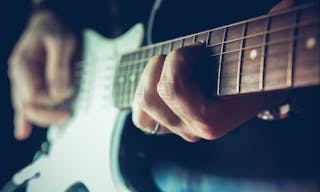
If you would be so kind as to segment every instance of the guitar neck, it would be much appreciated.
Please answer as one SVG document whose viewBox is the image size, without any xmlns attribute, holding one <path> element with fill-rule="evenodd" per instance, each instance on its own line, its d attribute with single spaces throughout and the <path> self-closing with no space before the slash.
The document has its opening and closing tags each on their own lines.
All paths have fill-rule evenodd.
<svg viewBox="0 0 320 192">
<path fill-rule="evenodd" d="M 277 90 L 320 85 L 319 72 L 319 3 L 303 5 L 292 9 L 247 20 L 218 28 L 183 37 L 147 46 L 143 47 L 136 51 L 123 55 L 116 73 L 114 84 L 114 102 L 116 107 L 123 108 L 129 108 L 131 104 L 140 76 L 149 59 L 154 56 L 164 54 L 164 55 L 177 48 L 189 45 L 195 42 L 202 42 L 209 51 L 209 60 L 215 68 L 213 74 L 212 80 L 215 85 L 212 91 L 213 95 L 218 96 L 222 96 L 243 94 Z"/>
</svg>

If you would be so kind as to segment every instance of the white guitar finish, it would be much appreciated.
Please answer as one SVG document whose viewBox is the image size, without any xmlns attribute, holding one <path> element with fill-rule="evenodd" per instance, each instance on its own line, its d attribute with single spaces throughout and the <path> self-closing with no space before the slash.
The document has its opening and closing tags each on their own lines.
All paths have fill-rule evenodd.
<svg viewBox="0 0 320 192">
<path fill-rule="evenodd" d="M 48 155 L 42 157 L 13 178 L 18 182 L 23 178 L 38 172 L 41 176 L 30 181 L 27 188 L 29 192 L 57 192 L 64 191 L 77 182 L 81 182 L 92 192 L 118 191 L 113 181 L 110 164 L 111 160 L 111 147 L 117 148 L 117 143 L 111 143 L 112 140 L 113 130 L 116 126 L 122 126 L 122 122 L 116 123 L 117 117 L 120 111 L 113 107 L 112 98 L 113 80 L 116 67 L 122 54 L 136 49 L 141 45 L 143 38 L 143 28 L 142 24 L 138 24 L 122 36 L 115 39 L 106 39 L 91 30 L 87 30 L 84 35 L 84 67 L 82 75 L 80 91 L 74 103 L 74 117 L 69 121 L 62 125 L 50 128 L 48 134 L 48 139 L 51 145 Z"/>
</svg>

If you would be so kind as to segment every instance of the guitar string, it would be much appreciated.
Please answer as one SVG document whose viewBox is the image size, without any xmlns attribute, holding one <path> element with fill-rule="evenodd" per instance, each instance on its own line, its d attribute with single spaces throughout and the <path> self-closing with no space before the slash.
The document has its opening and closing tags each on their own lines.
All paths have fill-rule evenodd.
<svg viewBox="0 0 320 192">
<path fill-rule="evenodd" d="M 122 93 L 126 93 L 125 92 L 129 94 L 125 94 L 128 95 L 130 94 L 132 97 L 132 95 L 135 90 L 134 86 L 135 88 L 137 85 L 135 82 L 133 85 L 132 81 L 128 80 L 130 81 L 124 80 L 122 84 L 121 84 L 124 88 L 124 86 L 128 86 L 128 89 L 131 89 L 129 90 Z M 241 73 L 240 74 L 241 77 L 245 76 L 248 76 L 249 75 L 247 71 L 247 73 L 245 72 L 243 72 Z M 283 55 L 283 52 L 278 52 L 277 54 L 273 54 L 270 56 L 274 56 Z M 232 75 L 225 74 L 222 74 L 222 77 L 225 78 L 232 77 L 230 76 Z M 260 64 L 259 62 L 257 66 L 257 70 L 252 72 L 260 73 L 259 68 L 258 68 Z M 135 71 L 135 73 L 141 73 L 141 71 Z M 111 85 L 106 88 L 109 88 L 113 86 L 113 85 L 109 84 Z M 236 80 L 236 75 L 232 76 L 233 77 L 235 77 L 234 80 L 235 78 Z M 103 82 L 106 79 L 102 79 Z M 278 65 L 277 68 L 280 68 Z M 111 77 L 113 76 L 109 76 L 107 77 Z M 258 77 L 257 79 L 259 79 Z M 117 85 L 119 85 L 118 83 Z M 132 88 L 133 86 L 133 90 Z"/>
<path fill-rule="evenodd" d="M 288 43 L 292 42 L 296 40 L 300 40 L 303 39 L 308 38 L 311 36 L 301 35 L 299 36 L 294 37 L 296 38 L 286 38 L 275 41 L 270 41 L 266 43 L 263 43 L 248 47 L 241 48 L 239 49 L 235 49 L 228 51 L 227 51 L 220 53 L 209 55 L 212 56 L 223 56 L 223 55 L 232 53 L 237 52 L 244 51 L 255 48 L 263 48 L 261 47 L 277 44 L 284 43 Z M 119 67 L 123 67 L 135 65 L 146 60 L 148 60 L 152 57 L 148 58 L 143 58 L 139 60 L 125 61 L 120 64 Z M 213 46 L 208 46 L 204 48 L 209 48 Z M 316 35 L 316 33 L 314 37 L 315 39 Z M 124 64 L 126 63 L 131 63 L 129 64 Z"/>
<path fill-rule="evenodd" d="M 220 42 L 215 44 L 207 45 L 208 46 L 216 46 L 228 43 L 231 43 L 235 41 L 239 41 L 248 39 L 261 36 L 263 37 L 265 35 L 269 35 L 273 33 L 287 31 L 285 30 L 295 29 L 300 27 L 304 27 L 312 25 L 317 24 L 319 23 L 319 19 L 314 20 L 313 18 L 312 20 L 308 20 L 307 22 L 301 24 L 301 23 L 295 25 L 291 25 L 284 27 L 266 31 L 250 35 L 246 35 L 246 36 L 229 40 Z M 189 37 L 181 37 L 179 38 L 162 42 L 155 44 L 149 46 L 143 47 L 137 50 L 127 54 L 124 54 L 124 56 L 140 53 L 144 51 L 149 51 L 147 50 L 153 49 L 164 46 L 165 45 L 169 45 L 166 43 L 174 44 L 172 43 L 177 42 L 180 40 L 184 40 L 188 38 Z M 208 36 L 210 34 L 207 32 L 200 32 L 202 33 L 190 35 L 194 38 L 195 36 L 207 33 Z M 211 32 L 213 31 L 208 31 Z"/>
<path fill-rule="evenodd" d="M 244 51 L 250 49 L 256 48 L 260 48 L 264 46 L 286 42 L 288 42 L 305 38 L 308 36 L 296 36 L 295 38 L 285 39 L 280 40 L 266 43 L 267 44 L 259 44 L 254 46 L 242 48 L 240 49 L 236 49 L 217 54 L 209 55 L 212 56 L 220 56 L 226 54 L 232 53 L 233 52 L 237 52 Z M 143 62 L 144 60 L 148 60 L 152 57 L 147 57 L 149 58 L 145 58 L 138 60 L 132 60 L 137 63 L 128 64 L 130 65 L 126 65 L 122 64 L 125 62 L 122 62 L 119 66 L 123 67 L 128 66 L 135 65 L 140 62 Z M 220 43 L 219 44 L 209 45 L 205 47 L 208 48 L 224 44 L 225 43 Z M 83 67 L 82 65 L 78 65 L 75 69 L 82 69 Z M 237 41 L 245 40 L 247 39 L 246 37 L 244 38 L 237 39 Z M 82 60 L 80 61 L 75 62 L 77 63 L 81 63 L 85 61 L 86 60 Z M 267 34 L 268 33 L 263 33 L 262 35 L 260 34 L 259 36 L 263 37 L 263 36 Z M 318 22 L 312 23 L 310 25 L 316 24 L 320 21 L 316 21 Z M 134 54 L 134 52 L 130 53 L 129 54 Z M 122 55 L 124 56 L 128 54 L 126 54 Z M 290 28 L 293 29 L 295 28 Z M 250 36 L 249 38 L 251 38 Z"/>
<path fill-rule="evenodd" d="M 285 41 L 275 42 L 263 44 L 261 44 L 253 47 L 256 49 L 260 49 L 264 47 L 269 45 L 273 45 L 286 44 L 291 42 L 295 40 L 299 40 L 304 39 L 307 37 L 304 37 L 300 38 L 293 38 L 289 40 Z M 118 67 L 122 70 L 121 71 L 127 72 L 133 70 L 131 69 L 134 69 L 129 67 L 136 66 L 140 66 L 142 62 L 143 63 L 145 63 L 150 59 L 145 59 L 130 65 L 121 65 L 121 63 Z M 240 61 L 252 59 L 251 59 L 250 56 L 246 57 L 245 57 L 240 60 L 241 59 L 238 59 L 226 62 L 222 62 L 222 64 L 235 63 Z M 230 52 L 228 52 L 228 53 L 220 55 L 219 54 L 215 55 L 210 55 L 207 57 L 212 58 L 216 58 L 214 57 L 230 54 Z M 245 49 L 238 49 L 238 51 L 233 51 L 240 53 L 240 51 L 247 50 Z M 260 55 L 259 50 L 257 50 L 257 57 Z M 253 50 L 254 50 L 253 48 L 249 48 Z M 135 68 L 139 68 L 141 67 L 137 67 Z M 288 51 L 285 52 L 288 53 Z M 288 47 L 289 49 L 289 44 Z M 271 56 L 270 54 L 269 56 Z"/>
<path fill-rule="evenodd" d="M 127 97 L 132 98 L 134 95 L 136 88 L 137 84 L 136 82 L 138 79 L 134 83 L 126 78 L 125 78 L 122 84 L 120 84 L 118 83 L 114 85 L 114 80 L 112 80 L 109 84 L 101 86 L 106 90 L 108 90 L 111 88 L 116 88 L 113 86 L 126 87 L 127 87 L 125 91 L 124 87 L 121 92 L 120 90 L 121 90 L 120 88 L 116 89 L 116 92 L 120 92 L 123 94 L 119 94 L 116 96 L 123 97 Z M 256 64 L 257 69 L 253 71 L 249 72 L 243 72 L 243 71 L 240 73 L 240 77 L 242 77 L 250 75 L 249 73 L 254 73 L 258 74 L 260 73 L 259 68 L 259 62 L 257 66 Z M 228 74 L 222 74 L 222 78 L 227 78 L 234 77 L 235 80 L 237 76 L 236 72 L 234 72 L 234 75 Z M 259 78 L 257 77 L 255 81 L 246 83 L 251 85 L 255 83 L 259 84 Z M 141 74 L 142 72 L 141 70 L 137 70 L 134 72 L 131 71 L 131 74 L 135 73 L 136 74 Z M 105 78 L 106 79 L 113 77 L 115 77 L 111 75 L 109 76 L 105 76 L 106 78 L 105 77 L 101 82 L 106 82 Z M 278 52 L 280 53 L 269 55 L 272 56 L 283 55 L 284 52 Z M 306 75 L 302 75 L 301 78 L 310 76 L 307 73 Z M 79 85 L 81 83 L 80 81 L 76 81 L 78 84 L 75 85 Z M 276 68 L 281 68 L 280 66 L 276 66 Z M 286 66 L 283 67 L 286 69 Z M 81 74 L 78 76 L 81 77 Z M 141 76 L 137 76 L 138 78 Z M 115 93 L 114 90 L 113 93 Z M 243 87 L 243 82 L 242 85 Z M 90 91 L 85 91 L 88 92 Z"/>
<path fill-rule="evenodd" d="M 266 35 L 271 35 L 272 33 L 281 32 L 288 30 L 294 29 L 300 27 L 304 27 L 319 23 L 320 20 L 318 19 L 314 20 L 310 20 L 306 22 L 297 24 L 295 25 L 290 25 L 285 27 L 279 28 L 274 29 L 249 35 L 229 40 L 223 41 L 218 43 L 207 45 L 207 47 L 218 46 L 224 44 L 231 43 L 236 41 L 240 41 L 249 39 Z M 180 41 L 178 40 L 183 40 L 189 38 L 187 37 L 181 37 L 179 38 L 163 42 L 158 43 L 151 47 L 143 47 L 133 52 L 124 55 L 136 54 L 150 49 L 152 49 L 165 45 L 167 45 L 167 43 L 172 43 Z M 194 37 L 198 35 L 205 34 L 209 35 L 212 31 L 208 31 L 210 32 L 200 32 L 202 33 L 192 35 L 191 37 Z"/>
<path fill-rule="evenodd" d="M 261 48 L 267 45 L 271 45 L 283 43 L 287 43 L 292 41 L 306 38 L 305 36 L 301 37 L 302 36 L 298 36 L 299 38 L 284 39 L 282 40 L 271 42 L 265 44 L 255 45 L 257 46 L 248 47 L 240 49 L 230 51 L 226 52 L 221 53 L 223 54 L 218 54 L 210 55 L 210 57 L 220 56 L 234 52 L 239 52 L 245 50 L 256 48 Z M 83 66 L 84 65 L 80 65 L 85 61 L 84 60 L 76 62 L 76 64 L 73 64 L 75 67 L 73 72 L 74 74 L 78 72 L 76 71 L 80 71 L 81 74 L 79 75 L 86 75 L 82 72 Z M 223 62 L 224 65 L 228 63 L 232 63 L 242 61 L 244 61 L 252 58 L 246 57 L 240 60 L 236 60 L 227 62 Z M 123 64 L 118 67 L 134 66 L 140 63 L 134 63 L 130 65 L 123 65 Z M 112 69 L 114 67 L 109 67 L 109 69 Z M 141 62 L 142 60 L 138 61 Z M 123 69 L 122 72 L 124 71 Z M 147 59 L 149 59 L 148 57 Z"/>
<path fill-rule="evenodd" d="M 140 74 L 138 77 L 135 77 L 135 82 L 133 86 L 137 86 L 138 81 L 137 83 L 136 80 L 141 77 L 140 76 L 142 72 L 143 70 L 143 68 L 139 67 L 141 68 L 136 68 L 135 70 L 131 70 L 123 71 L 121 72 L 130 72 L 130 74 Z M 133 82 L 129 80 L 128 75 L 124 75 L 121 77 L 124 77 L 122 86 L 123 85 L 125 86 L 129 84 L 132 86 Z M 280 51 L 282 52 L 278 52 L 275 54 L 270 54 L 271 57 L 280 56 L 288 52 L 286 51 Z M 74 75 L 76 80 L 78 79 L 79 80 L 83 76 L 83 72 L 82 74 L 80 70 L 79 73 L 75 74 L 72 75 Z M 223 78 L 237 77 L 236 76 L 236 71 L 235 74 L 233 76 L 231 75 L 222 74 Z M 252 59 L 248 57 L 245 57 L 241 59 L 242 63 L 247 60 L 252 61 L 253 61 L 256 59 L 252 60 Z M 103 78 L 103 82 L 104 80 L 115 76 L 112 75 L 105 75 L 104 73 Z M 257 66 L 256 64 L 257 69 L 256 73 L 260 73 L 259 68 L 260 62 L 258 62 Z M 240 73 L 240 77 L 248 76 L 250 74 L 242 73 L 244 72 Z M 104 84 L 104 88 L 111 88 L 113 83 L 109 83 L 111 84 L 107 86 L 105 85 Z M 257 56 L 256 58 L 258 61 L 261 57 L 261 54 L 260 56 Z M 235 63 L 239 62 L 235 60 L 232 62 L 227 62 L 230 63 Z M 76 85 L 78 85 L 82 82 L 80 81 L 75 81 L 79 84 Z M 119 82 L 115 81 L 116 85 L 119 85 Z M 276 66 L 277 68 L 281 68 L 281 66 Z M 128 93 L 131 95 L 132 95 L 132 93 Z M 76 63 L 80 63 L 82 62 L 78 62 Z M 227 63 L 223 63 L 224 65 Z M 133 92 L 132 90 L 129 92 Z"/>
<path fill-rule="evenodd" d="M 137 84 L 132 82 L 133 81 L 128 80 L 128 78 L 125 78 L 122 84 L 117 83 L 119 84 L 116 85 L 124 87 L 128 86 L 130 88 L 125 88 L 127 89 L 126 91 L 123 87 L 122 90 L 123 91 L 119 91 L 123 94 L 125 94 L 125 96 L 121 95 L 117 95 L 123 97 L 127 97 L 132 98 L 134 95 Z M 254 71 L 250 72 L 243 72 L 243 71 L 239 74 L 241 78 L 246 76 L 251 75 L 248 73 L 251 73 L 260 74 L 259 65 L 260 67 L 260 62 L 258 62 L 256 66 L 258 68 Z M 235 79 L 238 77 L 237 70 L 236 72 L 235 70 L 234 75 L 228 74 L 222 74 L 222 79 L 224 79 L 232 77 Z M 284 55 L 282 54 L 288 51 L 281 51 L 283 52 L 277 52 L 276 54 L 272 54 L 269 56 L 275 56 Z M 245 84 L 250 84 L 257 83 L 257 87 L 259 83 L 259 76 L 258 78 L 257 76 L 256 81 L 248 83 Z M 275 69 L 284 68 L 286 71 L 287 66 L 283 66 L 283 67 L 277 65 Z M 138 70 L 134 72 L 137 74 L 141 74 L 143 72 Z M 305 77 L 309 75 L 304 75 L 300 77 Z M 123 76 L 126 77 L 128 76 Z M 241 82 L 243 82 L 242 80 Z M 132 75 L 132 72 L 131 73 Z M 139 76 L 138 77 L 139 79 Z M 243 84 L 242 85 L 243 87 Z"/>
</svg>

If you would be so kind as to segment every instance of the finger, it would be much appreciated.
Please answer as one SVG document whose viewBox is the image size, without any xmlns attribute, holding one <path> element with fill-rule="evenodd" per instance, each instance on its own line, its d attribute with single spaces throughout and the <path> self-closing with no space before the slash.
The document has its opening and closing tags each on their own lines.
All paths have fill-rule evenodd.
<svg viewBox="0 0 320 192">
<path fill-rule="evenodd" d="M 19 90 L 19 96 L 22 103 L 31 103 L 39 105 L 48 106 L 55 106 L 61 102 L 51 97 L 50 96 L 45 88 L 44 84 L 44 79 L 40 75 L 42 72 L 40 68 L 42 64 L 37 63 L 38 61 L 33 60 L 23 51 L 16 55 L 14 60 L 11 60 L 9 72 L 9 76 L 11 81 L 11 85 L 14 89 Z"/>
<path fill-rule="evenodd" d="M 197 63 L 204 54 L 204 50 L 201 44 L 195 44 L 190 46 L 184 47 L 172 52 L 168 55 L 163 68 L 161 75 L 160 80 L 157 86 L 158 93 L 168 107 L 184 121 L 186 125 L 189 125 L 192 130 L 193 134 L 199 135 L 199 131 L 194 129 L 199 127 L 197 122 L 201 122 L 205 121 L 203 118 L 203 113 L 206 106 L 206 99 L 203 95 L 203 93 L 200 89 L 193 78 L 192 73 L 195 65 L 199 65 L 202 63 Z M 207 139 L 207 136 L 203 137 Z"/>
<path fill-rule="evenodd" d="M 34 105 L 30 104 L 31 105 L 26 106 L 24 111 L 25 115 L 29 121 L 33 122 L 32 123 L 41 127 L 46 127 L 52 124 L 54 124 L 62 122 L 70 118 L 70 113 L 63 110 L 50 109 Z"/>
<path fill-rule="evenodd" d="M 17 91 L 15 87 L 13 86 L 12 85 L 11 91 L 12 103 L 15 110 L 14 119 L 14 134 L 16 139 L 19 140 L 23 140 L 29 137 L 31 133 L 32 129 L 32 127 L 25 118 L 22 111 L 23 109 L 21 102 L 21 99 L 19 98 L 19 94 L 17 94 Z"/>
<path fill-rule="evenodd" d="M 71 82 L 70 71 L 70 64 L 73 54 L 75 47 L 75 39 L 71 37 L 67 37 L 63 39 L 52 36 L 46 36 L 44 41 L 47 52 L 47 56 L 46 77 L 47 85 L 50 96 L 55 99 L 59 101 L 63 101 L 71 95 L 70 80 Z"/>
<path fill-rule="evenodd" d="M 10 79 L 11 85 L 15 87 L 15 89 L 19 90 L 19 96 L 24 103 L 34 103 L 39 105 L 48 106 L 55 106 L 61 102 L 56 100 L 49 96 L 47 89 L 44 76 L 45 56 L 44 48 L 42 42 L 39 41 L 39 38 L 30 37 L 32 33 L 29 32 L 24 34 L 22 38 L 17 45 L 11 55 L 9 59 L 8 75 Z"/>
<path fill-rule="evenodd" d="M 156 86 L 159 80 L 163 64 L 165 57 L 163 56 L 158 56 L 151 59 L 144 70 L 142 74 L 141 80 L 137 89 L 134 99 L 134 110 L 140 110 L 144 111 L 147 115 L 162 125 L 167 128 L 172 132 L 182 137 L 186 140 L 191 141 L 195 141 L 198 139 L 191 135 L 177 115 L 174 114 L 162 100 L 157 93 Z M 150 129 L 154 129 L 155 123 L 153 125 Z"/>
<path fill-rule="evenodd" d="M 9 76 L 12 84 L 18 91 L 19 89 L 19 94 L 22 99 L 26 101 L 31 101 L 37 90 L 42 86 L 41 67 L 43 65 L 39 65 L 39 58 L 35 57 L 32 53 L 23 46 L 15 51 L 9 60 Z M 37 54 L 37 51 L 35 49 L 34 54 Z"/>
<path fill-rule="evenodd" d="M 146 101 L 143 101 L 144 90 L 146 90 L 143 82 L 148 81 L 148 83 L 151 79 L 152 78 L 145 73 L 147 67 L 146 67 L 143 72 L 138 86 L 137 87 L 135 95 L 133 100 L 132 109 L 133 113 L 132 118 L 135 125 L 142 130 L 148 133 L 151 133 L 154 129 L 157 123 L 157 121 L 144 111 L 141 106 L 147 106 Z M 163 126 L 162 125 L 158 134 L 162 134 L 171 133 L 168 129 Z M 159 60 L 163 62 L 164 58 L 164 56 L 159 56 L 154 58 L 148 63 L 152 62 L 156 62 Z M 159 123 L 163 124 L 165 123 L 161 122 Z"/>
<path fill-rule="evenodd" d="M 21 112 L 17 111 L 14 116 L 14 135 L 17 140 L 24 140 L 28 138 L 31 134 L 32 128 L 31 124 L 29 123 Z"/>
</svg>

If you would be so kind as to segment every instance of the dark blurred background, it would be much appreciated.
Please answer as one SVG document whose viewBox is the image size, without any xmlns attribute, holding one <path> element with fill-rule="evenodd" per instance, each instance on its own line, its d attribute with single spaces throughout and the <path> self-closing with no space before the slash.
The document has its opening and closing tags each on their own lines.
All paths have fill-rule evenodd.
<svg viewBox="0 0 320 192">
<path fill-rule="evenodd" d="M 45 130 L 36 129 L 29 140 L 23 141 L 15 141 L 13 134 L 13 118 L 12 116 L 13 112 L 10 100 L 10 88 L 7 73 L 7 60 L 14 45 L 23 29 L 29 14 L 29 0 L 5 0 L 0 2 L 0 74 L 0 147 L 0 188 L 4 183 L 10 179 L 12 175 L 26 165 L 32 160 L 34 153 L 39 147 L 41 142 L 45 137 Z"/>
<path fill-rule="evenodd" d="M 0 65 L 1 69 L 0 82 L 0 164 L 0 188 L 4 183 L 10 179 L 13 174 L 31 162 L 34 154 L 39 148 L 41 143 L 45 138 L 45 129 L 35 129 L 29 139 L 25 141 L 16 141 L 13 136 L 13 120 L 12 116 L 13 112 L 10 100 L 10 87 L 7 72 L 7 61 L 13 47 L 23 30 L 30 13 L 30 8 L 29 4 L 30 0 L 2 0 L 0 3 Z M 298 119 L 292 124 L 301 123 L 295 127 L 301 127 L 301 129 L 290 130 L 290 126 L 285 129 L 279 130 L 285 122 L 280 123 L 277 127 L 276 134 L 270 132 L 270 136 L 278 137 L 279 141 L 291 139 L 291 143 L 304 144 L 299 151 L 303 151 L 308 148 L 305 156 L 301 157 L 304 161 L 298 164 L 303 171 L 309 166 L 312 173 L 318 175 L 318 172 L 314 170 L 314 166 L 318 167 L 314 161 L 317 161 L 319 154 L 313 154 L 319 151 L 318 144 L 318 128 L 307 131 L 300 131 L 308 127 L 305 122 L 319 126 L 319 107 L 315 112 L 311 112 L 311 115 L 304 115 L 313 119 L 317 119 L 317 122 L 310 122 L 307 117 Z M 108 36 L 107 32 L 102 30 L 108 21 L 103 19 L 97 20 L 93 19 L 98 17 L 106 19 L 106 15 L 88 15 L 84 23 L 91 23 L 92 27 Z M 291 157 L 284 153 L 280 153 L 286 158 L 280 159 L 284 161 L 283 164 L 287 164 L 286 160 Z M 314 97 L 309 101 L 314 104 L 318 105 L 319 101 Z M 266 137 L 259 129 L 261 138 Z M 290 142 L 286 142 L 287 147 L 291 149 Z M 98 7 L 103 10 L 105 6 L 96 6 L 95 9 Z M 266 127 L 270 125 L 266 122 L 262 122 Z M 126 22 L 129 24 L 123 28 L 129 27 L 131 22 Z M 263 11 L 256 9 L 257 14 Z M 93 4 L 92 6 L 87 9 L 94 9 Z M 97 11 L 96 14 L 104 12 Z M 86 7 L 83 4 L 78 6 Z M 220 22 L 227 22 L 221 19 Z M 170 36 L 162 38 L 172 38 Z M 313 139 L 309 139 L 311 134 Z M 279 146 L 274 146 L 274 148 L 279 148 Z M 310 164 L 304 162 L 314 162 Z M 144 16 L 140 15 L 137 19 Z M 166 149 L 172 146 L 164 147 Z M 286 135 L 290 132 L 289 136 Z M 103 0 L 97 0 L 103 2 Z M 170 34 L 173 36 L 176 34 Z"/>
</svg>

